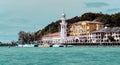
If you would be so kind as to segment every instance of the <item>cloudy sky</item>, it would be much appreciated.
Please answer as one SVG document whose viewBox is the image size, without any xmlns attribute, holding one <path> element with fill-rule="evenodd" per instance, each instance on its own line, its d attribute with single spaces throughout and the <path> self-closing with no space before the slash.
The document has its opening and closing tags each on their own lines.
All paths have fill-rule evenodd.
<svg viewBox="0 0 120 65">
<path fill-rule="evenodd" d="M 63 11 L 67 14 L 67 18 L 71 18 L 75 16 L 79 16 L 86 12 L 101 12 L 109 14 L 111 14 L 115 13 L 120 12 L 120 0 L 0 0 L 0 41 L 5 42 L 11 42 L 9 41 L 13 40 L 17 41 L 18 36 L 18 32 L 22 30 L 23 31 L 29 32 L 33 32 L 43 28 L 44 27 L 48 24 L 61 18 L 61 14 Z M 34 30 L 34 26 L 35 24 L 35 28 Z"/>
</svg>

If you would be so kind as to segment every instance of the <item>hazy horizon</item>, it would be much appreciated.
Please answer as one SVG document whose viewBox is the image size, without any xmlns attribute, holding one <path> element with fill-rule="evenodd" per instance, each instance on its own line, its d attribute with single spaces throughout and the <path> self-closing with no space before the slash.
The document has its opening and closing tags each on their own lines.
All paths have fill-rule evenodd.
<svg viewBox="0 0 120 65">
<path fill-rule="evenodd" d="M 0 32 L 0 41 L 3 42 L 9 42 L 13 40 L 17 41 L 18 37 L 19 30 L 20 31 L 33 32 L 43 28 L 50 23 L 54 21 L 59 20 L 63 11 L 63 9 L 67 16 L 67 18 L 71 18 L 75 16 L 79 16 L 87 12 L 93 12 L 97 13 L 101 12 L 105 14 L 113 14 L 119 12 L 120 12 L 120 9 L 119 4 L 120 0 L 68 0 L 70 1 L 64 0 L 0 0 Z M 34 24 L 36 28 L 34 29 Z"/>
</svg>

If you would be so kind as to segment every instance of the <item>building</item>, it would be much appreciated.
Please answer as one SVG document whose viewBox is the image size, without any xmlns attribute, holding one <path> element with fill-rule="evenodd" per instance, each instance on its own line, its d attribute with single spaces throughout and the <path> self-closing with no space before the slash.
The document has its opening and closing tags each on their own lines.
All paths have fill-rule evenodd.
<svg viewBox="0 0 120 65">
<path fill-rule="evenodd" d="M 102 43 L 107 42 L 120 42 L 120 27 L 107 27 L 103 28 L 97 31 L 95 31 L 90 34 L 89 39 L 91 39 L 91 43 L 92 42 L 94 43 L 99 42 L 97 43 L 102 42 L 100 43 L 104 42 Z"/>
<path fill-rule="evenodd" d="M 42 42 L 45 43 L 60 43 L 60 33 L 58 32 L 54 33 L 51 33 L 50 35 L 50 33 L 43 36 L 42 38 Z"/>
<path fill-rule="evenodd" d="M 94 20 L 95 21 L 82 21 L 75 23 L 74 23 L 69 27 L 71 28 L 67 28 L 67 23 L 65 22 L 66 20 L 66 15 L 63 13 L 61 18 L 60 27 L 61 25 L 60 32 L 48 34 L 44 35 L 42 38 L 43 43 L 76 43 L 74 42 L 79 43 L 84 43 L 89 41 L 85 41 L 89 38 L 89 34 L 94 31 L 99 30 L 102 26 L 102 24 L 101 23 Z M 67 29 L 71 30 L 68 32 Z M 69 36 L 66 35 L 69 34 Z"/>
<path fill-rule="evenodd" d="M 113 28 L 107 27 L 103 28 L 103 27 L 102 23 L 98 22 L 97 20 L 91 21 L 80 21 L 76 23 L 71 24 L 69 29 L 69 33 L 67 30 L 67 23 L 65 22 L 66 20 L 66 16 L 63 12 L 61 19 L 60 25 L 61 27 L 60 32 L 53 33 L 44 35 L 42 38 L 43 43 L 54 43 L 52 44 L 57 43 L 69 43 L 67 44 L 72 43 L 100 43 L 104 42 L 102 43 L 107 42 L 120 42 L 120 27 L 111 27 Z M 69 34 L 69 36 L 66 35 Z"/>
<path fill-rule="evenodd" d="M 65 22 L 66 20 L 66 16 L 64 12 L 62 15 L 60 24 L 61 26 L 60 32 L 49 34 L 43 36 L 42 39 L 43 43 L 65 43 L 67 35 L 67 23 Z"/>
<path fill-rule="evenodd" d="M 102 23 L 95 21 L 80 21 L 76 23 L 73 23 L 70 27 L 69 35 L 72 36 L 78 36 L 83 35 L 87 35 L 94 31 L 99 30 L 100 30 L 101 26 L 102 28 Z"/>
</svg>

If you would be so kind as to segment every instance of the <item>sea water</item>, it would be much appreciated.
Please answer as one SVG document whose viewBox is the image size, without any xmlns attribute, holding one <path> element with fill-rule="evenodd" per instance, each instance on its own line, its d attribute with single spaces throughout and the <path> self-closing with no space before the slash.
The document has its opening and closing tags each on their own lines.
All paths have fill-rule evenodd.
<svg viewBox="0 0 120 65">
<path fill-rule="evenodd" d="M 10 48 L 6 47 L 0 47 L 0 65 L 120 65 L 120 47 L 77 47 L 61 48 L 28 48 L 12 47 Z"/>
</svg>

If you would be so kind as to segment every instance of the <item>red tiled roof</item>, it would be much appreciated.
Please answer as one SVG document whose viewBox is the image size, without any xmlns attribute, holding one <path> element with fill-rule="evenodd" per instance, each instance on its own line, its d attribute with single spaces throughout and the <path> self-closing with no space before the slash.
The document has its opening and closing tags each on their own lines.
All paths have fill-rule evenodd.
<svg viewBox="0 0 120 65">
<path fill-rule="evenodd" d="M 54 33 L 51 33 L 43 35 L 46 37 L 52 37 L 59 36 L 61 34 L 58 32 Z"/>
</svg>

